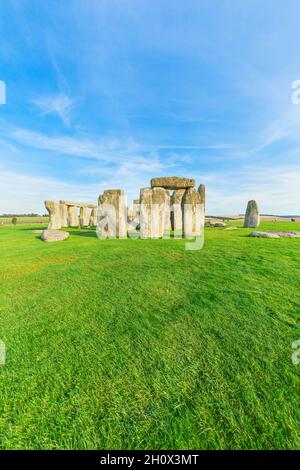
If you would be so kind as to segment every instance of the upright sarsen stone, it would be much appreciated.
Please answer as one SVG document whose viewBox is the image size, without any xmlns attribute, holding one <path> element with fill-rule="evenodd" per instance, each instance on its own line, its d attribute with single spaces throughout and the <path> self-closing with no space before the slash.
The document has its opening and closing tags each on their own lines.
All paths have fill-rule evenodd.
<svg viewBox="0 0 300 470">
<path fill-rule="evenodd" d="M 185 191 L 184 189 L 180 189 L 174 191 L 171 197 L 171 218 L 170 216 L 172 229 L 175 233 L 175 237 L 177 233 L 177 235 L 182 236 L 183 228 L 183 220 L 182 201 Z"/>
<path fill-rule="evenodd" d="M 72 206 L 68 206 L 68 226 L 70 227 L 74 227 L 74 228 L 79 226 L 79 220 L 78 211 L 78 207 L 77 207 L 73 205 Z"/>
<path fill-rule="evenodd" d="M 255 228 L 259 226 L 260 222 L 260 218 L 258 206 L 255 200 L 250 200 L 248 203 L 245 216 L 244 224 L 244 228 Z"/>
<path fill-rule="evenodd" d="M 48 200 L 47 199 L 44 203 L 47 210 L 49 214 L 49 219 L 48 230 L 56 230 L 60 229 L 62 225 L 61 222 L 61 218 L 60 205 L 58 201 Z"/>
<path fill-rule="evenodd" d="M 124 191 L 117 189 L 115 190 L 105 190 L 102 195 L 99 196 L 99 219 L 97 227 L 97 232 L 101 238 L 127 238 L 127 209 L 125 203 Z"/>
<path fill-rule="evenodd" d="M 61 226 L 64 227 L 68 227 L 68 212 L 67 205 L 63 202 L 65 201 L 60 201 L 60 208 L 61 222 Z"/>
<path fill-rule="evenodd" d="M 163 188 L 142 188 L 140 194 L 140 234 L 141 238 L 160 238 L 167 234 L 170 230 L 170 197 L 168 192 Z"/>
<path fill-rule="evenodd" d="M 151 232 L 152 216 L 151 212 L 152 202 L 152 189 L 148 188 L 142 188 L 140 191 L 140 237 L 143 239 L 151 238 Z"/>
<path fill-rule="evenodd" d="M 89 226 L 91 209 L 84 205 L 80 207 L 80 226 L 83 227 L 87 227 Z"/>
<path fill-rule="evenodd" d="M 92 227 L 97 226 L 98 221 L 97 220 L 97 216 L 98 208 L 92 208 L 92 209 L 89 222 L 89 227 L 90 225 Z"/>
<path fill-rule="evenodd" d="M 201 235 L 201 213 L 200 194 L 195 188 L 191 188 L 186 190 L 183 196 L 182 200 L 183 222 L 183 238 L 190 238 L 197 237 Z"/>
<path fill-rule="evenodd" d="M 204 184 L 200 184 L 199 189 L 198 187 L 198 192 L 200 196 L 200 216 L 201 230 L 203 230 L 205 225 L 205 217 L 206 199 L 206 189 Z"/>
</svg>

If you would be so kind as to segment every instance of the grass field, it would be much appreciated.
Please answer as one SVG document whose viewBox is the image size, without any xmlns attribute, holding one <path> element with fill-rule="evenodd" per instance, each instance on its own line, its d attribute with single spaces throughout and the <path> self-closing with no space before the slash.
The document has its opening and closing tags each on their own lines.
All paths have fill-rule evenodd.
<svg viewBox="0 0 300 470">
<path fill-rule="evenodd" d="M 17 225 L 32 224 L 44 224 L 44 225 L 48 223 L 48 217 L 23 217 L 17 216 Z M 12 217 L 0 217 L 0 224 L 7 225 L 12 225 Z"/>
<path fill-rule="evenodd" d="M 214 228 L 207 229 L 205 248 L 200 251 L 184 251 L 185 240 L 98 240 L 92 230 L 72 230 L 69 240 L 48 245 L 30 231 L 38 226 L 0 227 L 0 338 L 6 343 L 7 355 L 6 365 L 0 367 L 0 445 L 2 449 L 249 449 L 300 449 L 299 421 L 300 366 L 293 365 L 291 343 L 300 338 L 300 239 L 253 239 L 246 236 L 251 230 L 226 231 Z M 283 223 L 262 223 L 261 229 L 300 230 L 300 223 Z"/>
</svg>

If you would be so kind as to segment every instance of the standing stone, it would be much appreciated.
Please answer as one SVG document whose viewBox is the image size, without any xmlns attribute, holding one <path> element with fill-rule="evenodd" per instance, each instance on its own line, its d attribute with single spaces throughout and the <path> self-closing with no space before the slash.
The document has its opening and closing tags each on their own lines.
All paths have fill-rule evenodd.
<svg viewBox="0 0 300 470">
<path fill-rule="evenodd" d="M 151 238 L 151 232 L 152 216 L 151 212 L 152 204 L 152 189 L 148 188 L 144 188 L 140 190 L 140 237 L 143 239 Z"/>
<path fill-rule="evenodd" d="M 62 225 L 61 222 L 61 217 L 60 206 L 59 202 L 51 200 L 46 200 L 44 203 L 47 210 L 49 214 L 49 220 L 48 229 L 51 230 L 56 230 L 60 229 Z"/>
<path fill-rule="evenodd" d="M 97 230 L 101 238 L 127 238 L 127 209 L 125 204 L 124 191 L 118 189 L 116 190 L 106 190 L 103 194 L 99 196 L 99 221 L 97 226 Z"/>
<path fill-rule="evenodd" d="M 168 232 L 170 231 L 170 197 L 168 192 L 163 188 L 145 188 L 141 189 L 140 200 L 140 234 L 141 238 L 160 238 L 164 236 L 168 236 Z"/>
<path fill-rule="evenodd" d="M 84 205 L 80 207 L 80 226 L 83 227 L 87 227 L 89 226 L 90 218 L 90 214 L 91 210 L 86 206 Z"/>
<path fill-rule="evenodd" d="M 195 188 L 191 188 L 186 190 L 183 196 L 182 200 L 183 222 L 183 238 L 190 238 L 197 237 L 201 235 L 201 207 L 200 194 Z"/>
<path fill-rule="evenodd" d="M 68 212 L 67 205 L 63 202 L 65 201 L 60 201 L 60 207 L 61 223 L 62 227 L 68 227 Z"/>
<path fill-rule="evenodd" d="M 255 200 L 252 200 L 248 202 L 244 223 L 244 228 L 255 228 L 259 226 L 260 222 L 260 218 L 258 206 Z"/>
<path fill-rule="evenodd" d="M 171 222 L 172 230 L 180 237 L 182 237 L 183 227 L 182 201 L 185 191 L 184 189 L 180 189 L 174 191 L 171 198 Z"/>
<path fill-rule="evenodd" d="M 97 215 L 98 209 L 96 208 L 92 208 L 92 209 L 89 222 L 89 226 L 94 227 L 95 225 L 96 227 L 98 222 L 97 219 Z"/>
<path fill-rule="evenodd" d="M 79 226 L 78 207 L 74 206 L 68 206 L 68 226 L 71 227 L 77 227 Z"/>
<path fill-rule="evenodd" d="M 201 230 L 203 230 L 205 225 L 205 218 L 206 200 L 206 189 L 204 184 L 200 184 L 198 190 L 200 197 L 200 216 Z"/>
</svg>

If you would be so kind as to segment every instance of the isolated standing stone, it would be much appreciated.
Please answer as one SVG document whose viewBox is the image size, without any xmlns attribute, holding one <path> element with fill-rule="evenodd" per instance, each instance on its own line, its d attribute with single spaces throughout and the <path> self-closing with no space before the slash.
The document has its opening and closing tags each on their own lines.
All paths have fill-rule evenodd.
<svg viewBox="0 0 300 470">
<path fill-rule="evenodd" d="M 49 242 L 53 242 L 62 241 L 68 238 L 70 234 L 67 232 L 56 230 L 51 230 L 47 229 L 49 230 L 44 230 L 41 235 L 41 239 L 44 241 Z"/>
<path fill-rule="evenodd" d="M 201 235 L 201 212 L 200 195 L 198 191 L 194 188 L 190 188 L 185 191 L 182 201 L 183 219 L 183 238 L 190 238 L 197 237 Z"/>
<path fill-rule="evenodd" d="M 51 230 L 60 229 L 61 227 L 61 219 L 60 206 L 59 202 L 51 200 L 46 200 L 44 203 L 47 210 L 49 214 L 49 222 L 48 229 Z"/>
<path fill-rule="evenodd" d="M 244 228 L 255 228 L 259 226 L 260 222 L 260 218 L 258 206 L 255 200 L 252 200 L 248 202 L 244 223 Z"/>
<path fill-rule="evenodd" d="M 74 206 L 68 206 L 68 226 L 70 227 L 74 227 L 74 228 L 79 226 L 79 220 L 78 211 L 78 207 Z"/>
<path fill-rule="evenodd" d="M 127 209 L 125 204 L 124 191 L 117 189 L 115 190 L 105 190 L 102 195 L 99 196 L 99 219 L 97 227 L 98 232 L 102 238 L 127 238 Z"/>
<path fill-rule="evenodd" d="M 170 190 L 183 189 L 191 188 L 195 186 L 195 181 L 194 179 L 184 178 L 174 176 L 172 177 L 167 177 L 153 178 L 151 181 L 151 187 L 154 188 L 158 187 Z"/>
</svg>

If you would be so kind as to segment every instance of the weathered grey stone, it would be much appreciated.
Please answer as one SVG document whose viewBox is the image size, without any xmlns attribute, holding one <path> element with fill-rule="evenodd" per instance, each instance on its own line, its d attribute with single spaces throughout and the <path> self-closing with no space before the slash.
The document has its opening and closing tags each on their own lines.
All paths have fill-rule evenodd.
<svg viewBox="0 0 300 470">
<path fill-rule="evenodd" d="M 98 234 L 102 238 L 127 238 L 127 209 L 125 204 L 124 191 L 117 189 L 115 190 L 106 190 L 103 194 L 99 196 L 99 219 L 97 227 Z"/>
<path fill-rule="evenodd" d="M 98 209 L 97 207 L 92 209 L 89 222 L 89 226 L 94 227 L 95 225 L 96 227 L 98 222 L 97 218 L 97 215 Z"/>
<path fill-rule="evenodd" d="M 36 234 L 42 234 L 44 230 L 35 229 L 31 231 L 33 232 L 31 233 Z"/>
<path fill-rule="evenodd" d="M 44 241 L 49 242 L 53 242 L 62 241 L 68 238 L 70 234 L 67 232 L 56 230 L 44 230 L 41 235 L 41 239 Z"/>
<path fill-rule="evenodd" d="M 211 225 L 214 227 L 226 227 L 226 224 L 223 222 L 216 222 Z"/>
<path fill-rule="evenodd" d="M 206 200 L 206 188 L 204 184 L 200 184 L 199 189 L 198 187 L 198 192 L 200 196 L 200 219 L 201 229 L 202 231 L 205 225 L 205 218 Z"/>
<path fill-rule="evenodd" d="M 89 225 L 90 220 L 90 216 L 91 210 L 86 206 L 81 206 L 80 209 L 80 226 L 83 227 L 88 227 Z"/>
<path fill-rule="evenodd" d="M 300 232 L 279 231 L 278 232 L 274 231 L 265 231 L 267 232 L 259 231 L 255 231 L 249 234 L 250 237 L 273 238 L 300 238 Z"/>
<path fill-rule="evenodd" d="M 183 220 L 182 201 L 185 191 L 184 189 L 180 189 L 174 191 L 171 197 L 171 225 L 172 229 L 175 233 L 175 237 L 177 234 L 177 236 L 182 237 L 183 229 Z"/>
<path fill-rule="evenodd" d="M 201 201 L 200 203 L 204 205 L 204 209 L 205 209 L 206 203 L 206 188 L 204 184 L 200 184 L 199 189 L 198 187 L 198 191 L 200 195 L 200 201 Z"/>
<path fill-rule="evenodd" d="M 63 227 L 68 227 L 68 211 L 67 206 L 64 202 L 60 201 L 60 207 L 61 225 Z"/>
<path fill-rule="evenodd" d="M 195 186 L 195 181 L 194 179 L 175 177 L 177 176 L 173 176 L 171 177 L 165 177 L 153 178 L 151 181 L 151 187 L 154 188 L 158 187 L 170 190 L 184 189 L 191 188 Z"/>
<path fill-rule="evenodd" d="M 49 220 L 48 229 L 51 230 L 60 229 L 61 227 L 61 222 L 60 205 L 58 201 L 48 200 L 47 199 L 44 203 L 47 210 L 49 214 Z"/>
<path fill-rule="evenodd" d="M 82 207 L 86 207 L 92 209 L 92 208 L 96 208 L 99 207 L 95 204 L 85 203 L 80 203 L 72 201 L 67 201 L 61 200 L 60 203 L 62 203 L 68 206 L 72 206 L 78 208 Z"/>
<path fill-rule="evenodd" d="M 258 206 L 256 202 L 257 201 L 252 200 L 248 202 L 247 208 L 245 216 L 244 225 L 245 228 L 255 228 L 259 226 L 260 222 L 260 218 Z"/>
<path fill-rule="evenodd" d="M 68 206 L 68 226 L 71 227 L 78 227 L 79 225 L 78 207 L 74 206 Z"/>
<path fill-rule="evenodd" d="M 190 238 L 197 237 L 201 235 L 201 212 L 200 195 L 195 188 L 190 188 L 186 190 L 182 199 L 183 221 L 183 238 Z"/>
<path fill-rule="evenodd" d="M 140 234 L 141 238 L 160 238 L 167 234 L 165 230 L 170 228 L 170 197 L 167 191 L 163 188 L 145 188 L 141 189 L 140 198 Z"/>
<path fill-rule="evenodd" d="M 223 230 L 228 231 L 232 231 L 237 230 L 237 227 L 233 226 L 228 226 L 230 227 L 225 227 L 225 229 Z"/>
</svg>

